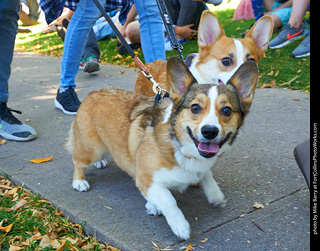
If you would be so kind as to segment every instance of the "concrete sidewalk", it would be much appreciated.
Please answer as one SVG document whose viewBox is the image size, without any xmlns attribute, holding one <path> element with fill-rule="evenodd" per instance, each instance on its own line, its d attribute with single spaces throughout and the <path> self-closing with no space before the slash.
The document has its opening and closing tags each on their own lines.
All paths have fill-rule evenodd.
<svg viewBox="0 0 320 251">
<path fill-rule="evenodd" d="M 196 250 L 310 250 L 309 215 L 310 205 L 309 192 L 306 183 L 294 159 L 293 150 L 296 145 L 310 136 L 310 101 L 307 94 L 297 91 L 278 89 L 263 89 L 257 91 L 251 110 L 241 134 L 237 139 L 232 150 L 219 159 L 213 169 L 214 176 L 228 200 L 226 208 L 215 208 L 208 204 L 201 188 L 191 187 L 183 194 L 175 194 L 180 208 L 184 213 L 191 226 L 192 236 L 191 242 Z M 75 192 L 71 186 L 73 169 L 71 157 L 64 149 L 69 129 L 74 117 L 66 115 L 54 108 L 54 100 L 59 82 L 60 66 L 60 58 L 38 55 L 16 53 L 12 65 L 12 75 L 9 88 L 10 94 L 9 107 L 23 112 L 18 118 L 34 127 L 38 134 L 38 138 L 31 142 L 20 143 L 9 141 L 0 146 L 0 170 L 10 175 L 14 182 L 24 185 L 35 193 L 39 193 L 61 210 L 73 221 L 80 223 L 86 222 L 85 230 L 89 234 L 95 234 L 99 240 L 107 242 L 123 250 L 153 250 L 154 243 L 160 248 L 172 246 L 172 250 L 178 250 L 189 243 L 178 239 L 171 231 L 164 217 L 152 217 L 147 215 L 144 207 L 145 201 L 129 176 L 116 167 L 113 163 L 106 169 L 98 170 L 92 167 L 87 170 L 87 178 L 91 185 L 91 190 L 85 193 Z M 77 90 L 80 100 L 84 99 L 91 90 L 115 87 L 133 91 L 137 73 L 134 69 L 110 65 L 101 65 L 101 70 L 96 74 L 79 73 L 77 77 Z M 27 160 L 54 156 L 50 162 L 39 164 L 32 163 Z M 257 202 L 265 206 L 261 210 L 252 206 Z"/>
</svg>

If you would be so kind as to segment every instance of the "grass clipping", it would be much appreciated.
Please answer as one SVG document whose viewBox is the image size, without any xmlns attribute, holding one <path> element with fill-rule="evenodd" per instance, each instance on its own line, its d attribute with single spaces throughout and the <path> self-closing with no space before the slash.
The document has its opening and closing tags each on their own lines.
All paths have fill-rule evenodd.
<svg viewBox="0 0 320 251">
<path fill-rule="evenodd" d="M 117 249 L 109 245 L 101 244 L 94 238 L 90 236 L 86 236 L 83 231 L 83 226 L 69 222 L 67 218 L 63 217 L 64 212 L 54 208 L 51 203 L 43 199 L 38 195 L 34 195 L 24 188 L 19 186 L 15 187 L 6 177 L 0 176 L 0 250 L 10 250 L 8 251 L 22 250 L 104 250 L 113 251 Z"/>
</svg>

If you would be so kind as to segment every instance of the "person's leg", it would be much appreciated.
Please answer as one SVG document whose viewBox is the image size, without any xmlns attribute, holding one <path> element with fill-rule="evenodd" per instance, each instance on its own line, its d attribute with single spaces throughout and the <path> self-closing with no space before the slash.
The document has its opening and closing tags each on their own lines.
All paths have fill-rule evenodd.
<svg viewBox="0 0 320 251">
<path fill-rule="evenodd" d="M 180 8 L 180 1 L 178 0 L 164 0 L 164 2 L 166 6 L 172 22 L 174 24 L 176 24 L 179 16 Z"/>
<path fill-rule="evenodd" d="M 269 47 L 271 49 L 277 49 L 282 47 L 286 45 L 303 37 L 304 35 L 304 27 L 302 23 L 304 15 L 305 15 L 308 8 L 310 4 L 310 0 L 294 0 L 291 13 L 290 18 L 287 24 L 283 28 L 281 32 L 271 41 L 270 40 Z"/>
<path fill-rule="evenodd" d="M 11 72 L 11 65 L 13 57 L 14 44 L 18 26 L 17 22 L 19 18 L 18 11 L 19 13 L 19 6 L 20 0 L 2 0 L 0 3 L 0 56 L 1 54 L 0 61 L 0 102 L 8 102 L 9 93 L 8 92 L 8 82 Z"/>
<path fill-rule="evenodd" d="M 76 86 L 75 79 L 76 74 L 78 73 L 80 60 L 87 42 L 90 31 L 94 24 L 101 14 L 98 8 L 97 8 L 92 0 L 81 0 L 78 5 L 70 22 L 66 33 L 62 60 L 61 62 L 60 85 L 55 102 L 55 106 L 66 114 L 75 115 L 81 103 L 80 102 L 74 90 Z M 100 4 L 104 5 L 106 0 L 99 0 Z"/>
<path fill-rule="evenodd" d="M 89 35 L 88 40 L 85 46 L 83 55 L 81 60 L 80 67 L 85 72 L 91 73 L 100 70 L 99 63 L 98 64 L 100 57 L 100 51 L 98 43 L 94 33 L 93 29 L 91 29 Z"/>
<path fill-rule="evenodd" d="M 289 20 L 288 23 L 290 23 L 290 26 L 295 28 L 299 28 L 301 25 L 306 12 L 310 5 L 310 0 L 294 0 L 293 2 L 291 15 Z"/>
<path fill-rule="evenodd" d="M 180 10 L 179 15 L 177 19 L 176 25 L 179 26 L 183 26 L 191 24 L 195 25 L 191 27 L 193 30 L 197 30 L 199 25 L 200 19 L 203 11 L 207 9 L 206 5 L 202 2 L 200 2 L 189 0 L 179 0 L 180 4 Z"/>
<path fill-rule="evenodd" d="M 116 38 L 116 36 L 114 32 L 111 27 L 105 19 L 104 17 L 100 17 L 93 27 L 93 30 L 97 41 L 107 38 Z M 118 21 L 119 12 L 112 18 L 113 23 L 115 23 L 117 19 Z"/>
<path fill-rule="evenodd" d="M 80 0 L 76 10 L 68 26 L 67 32 L 65 37 L 65 41 L 62 60 L 61 64 L 60 85 L 61 88 L 70 88 L 68 87 L 76 88 L 75 77 L 78 71 L 79 67 L 79 63 L 85 47 L 91 29 L 95 22 L 101 14 L 96 6 L 92 0 Z M 99 0 L 100 4 L 104 5 L 105 0 Z"/>
<path fill-rule="evenodd" d="M 0 70 L 0 136 L 1 136 L 9 140 L 22 141 L 26 141 L 34 139 L 37 135 L 33 128 L 23 123 L 13 116 L 12 112 L 15 110 L 8 109 L 7 104 L 9 96 L 8 87 L 8 83 L 11 73 L 11 63 L 12 63 L 15 40 L 18 26 L 17 22 L 19 18 L 18 11 L 19 13 L 20 1 L 18 0 L 1 0 L 0 4 Z M 22 112 L 16 111 L 15 112 L 21 113 Z"/>
<path fill-rule="evenodd" d="M 255 18 L 255 22 L 256 21 L 261 18 L 264 14 L 263 5 L 263 0 L 251 0 L 253 10 Z"/>
<path fill-rule="evenodd" d="M 274 29 L 276 29 L 287 24 L 289 20 L 292 11 L 292 7 L 288 7 L 290 8 L 283 8 L 270 13 L 272 18 L 274 22 Z"/>
<path fill-rule="evenodd" d="M 266 12 L 267 12 L 271 11 L 274 6 L 275 0 L 263 0 L 263 7 Z"/>
<path fill-rule="evenodd" d="M 85 46 L 83 56 L 81 57 L 86 58 L 90 56 L 93 56 L 99 60 L 100 58 L 100 51 L 99 46 L 97 40 L 93 31 L 93 29 L 91 29 L 89 35 L 87 42 Z"/>
<path fill-rule="evenodd" d="M 139 14 L 140 30 L 141 44 L 146 63 L 152 62 L 158 59 L 166 60 L 165 54 L 164 45 L 164 32 L 163 25 L 159 10 L 157 5 L 156 0 L 147 0 L 149 1 L 141 0 L 136 0 L 135 2 L 138 14 Z"/>
<path fill-rule="evenodd" d="M 126 31 L 126 35 L 129 40 L 132 44 L 137 44 L 141 43 L 140 36 L 140 25 L 138 21 L 136 20 L 127 25 Z"/>
</svg>

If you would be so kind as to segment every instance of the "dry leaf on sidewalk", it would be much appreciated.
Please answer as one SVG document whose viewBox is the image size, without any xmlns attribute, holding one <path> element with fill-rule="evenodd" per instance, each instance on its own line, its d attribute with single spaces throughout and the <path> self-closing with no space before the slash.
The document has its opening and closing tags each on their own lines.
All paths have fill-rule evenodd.
<svg viewBox="0 0 320 251">
<path fill-rule="evenodd" d="M 51 157 L 43 158 L 39 158 L 31 160 L 29 160 L 30 162 L 37 163 L 41 163 L 50 161 L 53 157 L 54 156 L 49 156 Z"/>
<path fill-rule="evenodd" d="M 260 203 L 256 202 L 255 202 L 253 206 L 255 208 L 259 209 L 264 208 L 264 205 Z"/>
</svg>

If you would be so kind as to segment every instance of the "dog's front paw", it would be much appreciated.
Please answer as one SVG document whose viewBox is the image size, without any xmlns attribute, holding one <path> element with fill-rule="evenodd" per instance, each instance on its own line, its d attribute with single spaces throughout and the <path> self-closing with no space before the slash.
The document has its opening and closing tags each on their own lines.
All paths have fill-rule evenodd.
<svg viewBox="0 0 320 251">
<path fill-rule="evenodd" d="M 98 161 L 94 163 L 94 165 L 95 167 L 100 169 L 105 168 L 107 167 L 108 163 L 106 160 L 100 160 L 102 161 Z"/>
<path fill-rule="evenodd" d="M 227 199 L 226 201 L 224 194 L 220 191 L 216 191 L 218 192 L 212 193 L 209 197 L 208 195 L 208 199 L 209 203 L 214 205 L 215 206 L 225 207 L 226 205 Z"/>
<path fill-rule="evenodd" d="M 156 216 L 161 215 L 161 210 L 160 210 L 154 205 L 149 202 L 147 202 L 145 206 L 145 207 L 147 210 L 147 214 L 152 216 Z"/>
<path fill-rule="evenodd" d="M 181 239 L 186 240 L 190 239 L 190 226 L 187 220 L 183 217 L 183 219 L 177 219 L 177 217 L 174 221 L 170 223 L 168 222 L 174 234 Z"/>
<path fill-rule="evenodd" d="M 91 188 L 90 187 L 89 183 L 85 180 L 74 180 L 72 184 L 72 187 L 76 190 L 81 191 L 79 192 L 87 191 Z"/>
</svg>

